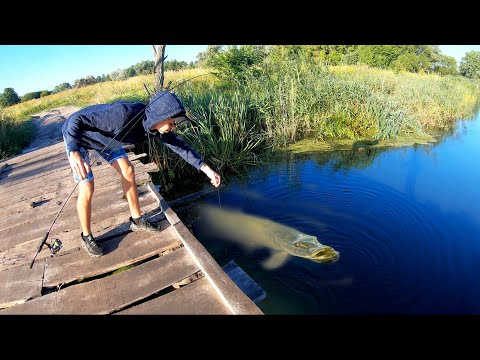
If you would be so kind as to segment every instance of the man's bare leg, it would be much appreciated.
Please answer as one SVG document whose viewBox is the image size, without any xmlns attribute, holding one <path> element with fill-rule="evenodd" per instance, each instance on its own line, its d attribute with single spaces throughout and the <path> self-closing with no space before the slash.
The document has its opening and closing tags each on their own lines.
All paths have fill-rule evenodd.
<svg viewBox="0 0 480 360">
<path fill-rule="evenodd" d="M 135 180 L 135 173 L 133 164 L 126 158 L 121 158 L 111 164 L 117 171 L 121 176 L 122 186 L 124 194 L 127 199 L 129 206 L 132 218 L 140 218 L 141 214 L 139 201 L 138 192 Z"/>
<path fill-rule="evenodd" d="M 77 202 L 77 209 L 82 229 L 83 235 L 87 236 L 91 234 L 91 221 L 92 201 L 94 190 L 94 180 L 87 182 L 82 181 L 79 185 L 79 194 Z"/>
</svg>

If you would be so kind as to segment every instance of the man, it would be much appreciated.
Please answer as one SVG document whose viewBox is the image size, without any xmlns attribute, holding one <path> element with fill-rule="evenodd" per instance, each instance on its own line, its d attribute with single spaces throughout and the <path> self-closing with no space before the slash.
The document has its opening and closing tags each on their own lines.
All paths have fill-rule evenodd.
<svg viewBox="0 0 480 360">
<path fill-rule="evenodd" d="M 198 170 L 203 171 L 210 179 L 213 186 L 218 187 L 221 181 L 220 176 L 208 166 L 198 154 L 187 144 L 173 133 L 177 124 L 191 120 L 186 116 L 184 106 L 174 93 L 159 91 L 150 100 L 147 106 L 140 102 L 119 101 L 109 104 L 102 104 L 89 106 L 74 113 L 66 120 L 62 127 L 62 131 L 67 153 L 76 183 L 80 182 L 77 209 L 82 229 L 81 237 L 83 247 L 93 256 L 103 256 L 103 249 L 96 241 L 92 234 L 91 227 L 91 206 L 94 189 L 94 178 L 89 159 L 87 149 L 94 149 L 111 165 L 117 170 L 121 177 L 123 191 L 128 202 L 131 214 L 130 221 L 130 230 L 135 231 L 158 231 L 159 229 L 153 225 L 141 214 L 135 178 L 134 168 L 122 146 L 128 144 L 135 144 L 146 140 L 149 135 L 158 136 L 166 145 Z"/>
</svg>

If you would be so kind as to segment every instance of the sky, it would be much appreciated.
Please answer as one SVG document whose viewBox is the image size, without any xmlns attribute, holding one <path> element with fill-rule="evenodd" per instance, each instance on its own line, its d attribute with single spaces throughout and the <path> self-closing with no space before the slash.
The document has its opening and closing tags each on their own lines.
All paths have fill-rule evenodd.
<svg viewBox="0 0 480 360">
<path fill-rule="evenodd" d="M 57 85 L 68 81 L 72 86 L 75 80 L 89 76 L 97 76 L 110 73 L 119 69 L 124 69 L 139 62 L 147 60 L 154 61 L 152 45 L 0 45 L 0 94 L 7 88 L 13 88 L 19 96 L 32 92 L 44 90 L 52 90 Z M 166 61 L 173 60 L 190 62 L 195 60 L 198 53 L 206 50 L 207 45 L 167 45 L 165 49 Z"/>
<path fill-rule="evenodd" d="M 57 85 L 68 81 L 72 86 L 75 80 L 89 76 L 97 76 L 110 73 L 119 69 L 124 69 L 141 61 L 154 59 L 151 45 L 0 45 L 0 94 L 7 88 L 13 88 L 20 97 L 29 92 L 45 90 L 52 90 Z M 206 50 L 207 45 L 167 45 L 165 54 L 168 60 L 174 60 L 190 62 L 195 60 L 198 53 Z M 454 57 L 458 64 L 467 51 L 480 51 L 480 45 L 440 45 L 440 49 L 443 54 Z"/>
</svg>

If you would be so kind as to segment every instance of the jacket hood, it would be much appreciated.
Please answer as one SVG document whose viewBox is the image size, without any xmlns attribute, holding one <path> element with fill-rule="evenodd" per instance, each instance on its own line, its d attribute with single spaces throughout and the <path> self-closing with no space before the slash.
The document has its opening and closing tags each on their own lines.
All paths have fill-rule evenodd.
<svg viewBox="0 0 480 360">
<path fill-rule="evenodd" d="M 143 123 L 144 129 L 148 132 L 152 134 L 151 127 L 160 122 L 164 120 L 172 117 L 180 113 L 186 113 L 183 105 L 176 95 L 170 92 L 162 91 L 158 91 L 150 100 L 148 104 L 145 109 L 145 113 L 146 117 Z"/>
</svg>

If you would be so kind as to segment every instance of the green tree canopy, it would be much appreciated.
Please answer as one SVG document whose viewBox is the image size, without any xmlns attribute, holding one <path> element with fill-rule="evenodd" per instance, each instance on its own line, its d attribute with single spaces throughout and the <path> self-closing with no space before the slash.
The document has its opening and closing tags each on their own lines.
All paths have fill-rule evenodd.
<svg viewBox="0 0 480 360">
<path fill-rule="evenodd" d="M 67 82 L 65 82 L 63 83 L 58 85 L 54 87 L 53 91 L 52 92 L 53 94 L 70 89 L 73 87 Z"/>
<path fill-rule="evenodd" d="M 197 62 L 198 66 L 203 67 L 207 67 L 212 66 L 211 61 L 212 58 L 217 54 L 223 50 L 224 46 L 222 45 L 208 45 L 207 49 L 203 52 L 199 52 L 197 55 Z"/>
<path fill-rule="evenodd" d="M 5 107 L 13 105 L 19 103 L 21 100 L 18 95 L 13 88 L 5 88 L 3 94 L 0 95 L 0 105 L 1 107 Z"/>
<path fill-rule="evenodd" d="M 453 57 L 441 54 L 439 54 L 434 57 L 434 60 L 432 64 L 433 71 L 441 75 L 458 75 L 459 73 L 457 70 L 457 63 L 455 59 Z"/>
<path fill-rule="evenodd" d="M 175 71 L 185 69 L 189 67 L 188 63 L 185 61 L 171 60 L 173 61 L 166 61 L 165 64 L 165 71 L 171 71 L 171 70 Z"/>
<path fill-rule="evenodd" d="M 33 99 L 37 99 L 41 97 L 41 92 L 39 91 L 35 91 L 37 92 L 33 92 L 27 93 L 21 97 L 21 102 L 23 102 L 28 101 Z"/>
<path fill-rule="evenodd" d="M 459 69 L 461 75 L 472 79 L 476 79 L 480 78 L 480 51 L 471 51 L 466 53 L 464 57 L 461 59 Z"/>
<path fill-rule="evenodd" d="M 141 75 L 146 75 L 153 74 L 154 70 L 154 65 L 155 65 L 154 61 L 146 60 L 148 61 L 143 61 L 133 65 L 134 71 L 135 69 L 136 74 Z"/>
<path fill-rule="evenodd" d="M 241 81 L 244 79 L 247 72 L 254 72 L 258 70 L 257 66 L 261 64 L 266 54 L 265 48 L 263 46 L 251 45 L 243 45 L 239 46 L 231 45 L 225 51 L 219 52 L 212 56 L 210 61 L 213 68 L 219 71 L 219 74 L 223 76 L 234 78 Z"/>
</svg>

